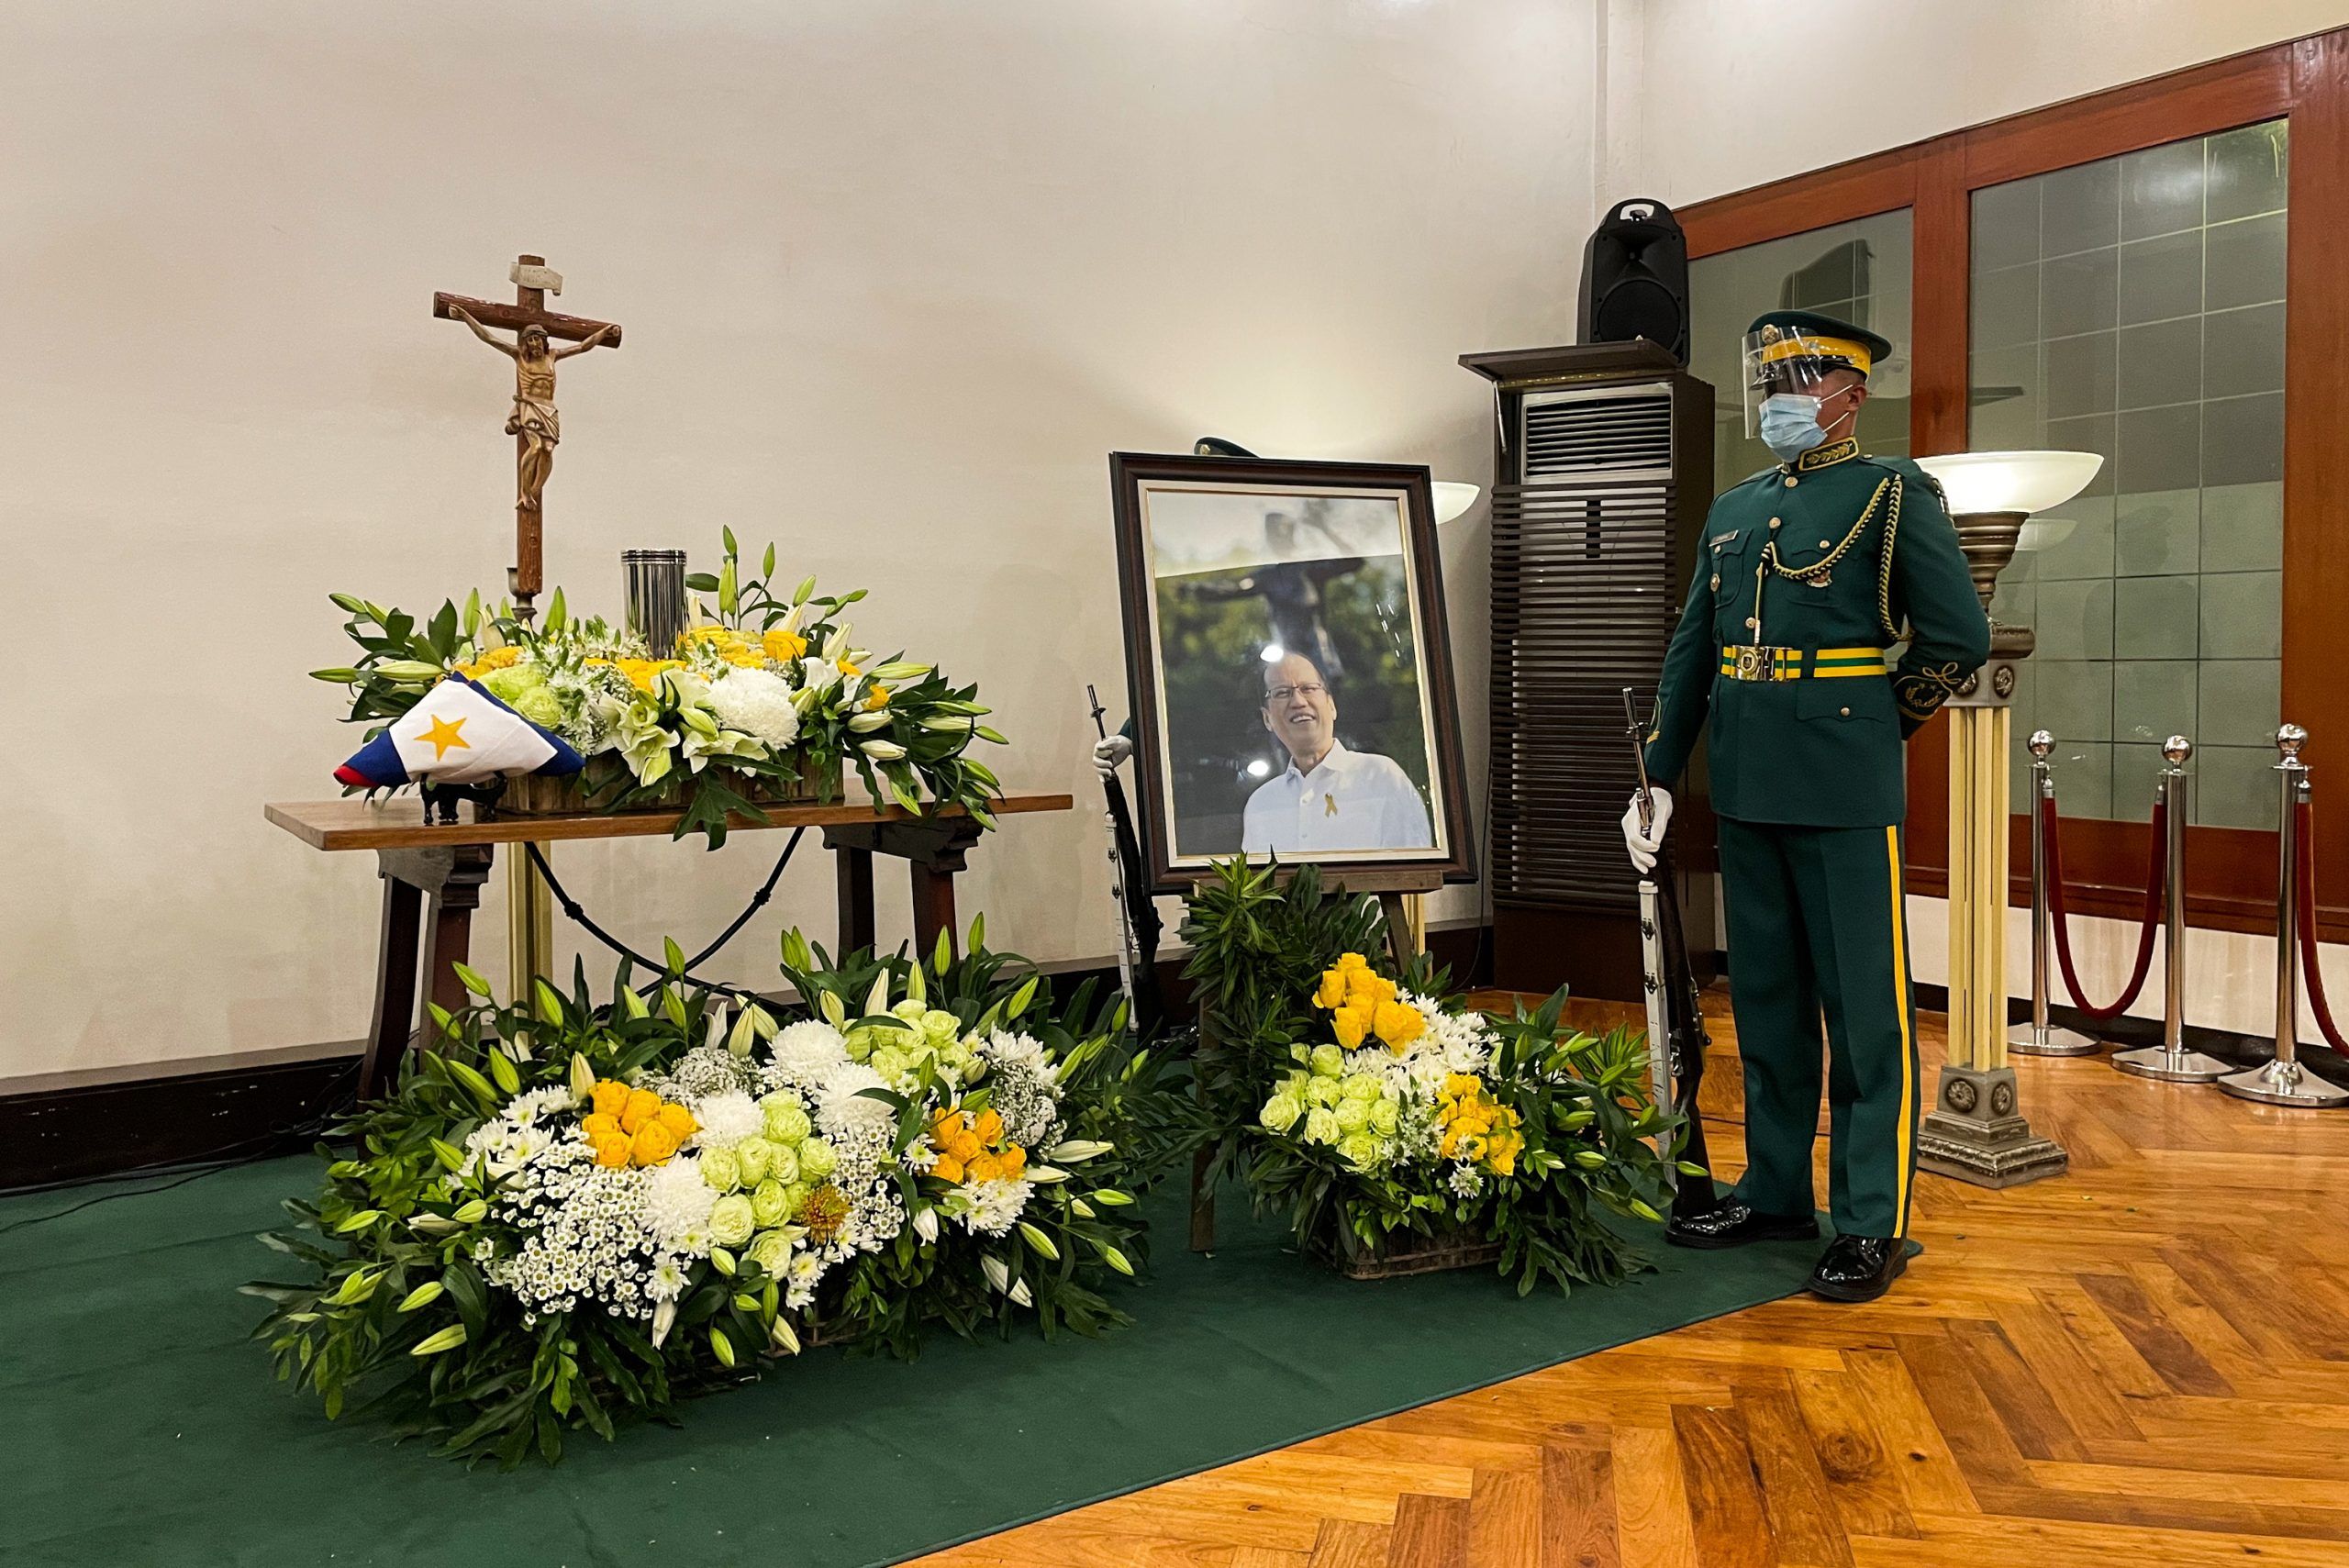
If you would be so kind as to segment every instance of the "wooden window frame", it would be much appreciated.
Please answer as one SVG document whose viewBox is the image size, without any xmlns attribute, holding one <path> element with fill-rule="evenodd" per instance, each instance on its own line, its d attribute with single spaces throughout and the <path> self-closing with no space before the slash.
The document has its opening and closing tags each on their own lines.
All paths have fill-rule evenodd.
<svg viewBox="0 0 2349 1568">
<path fill-rule="evenodd" d="M 2307 349 L 2286 355 L 2281 712 L 2311 732 L 2305 757 L 2314 767 L 2320 936 L 2349 940 L 2349 799 L 2324 810 L 2325 759 L 2349 759 L 2349 684 L 2327 679 L 2333 607 L 2349 604 L 2349 271 L 2339 263 L 2339 235 L 2349 231 L 2349 28 L 2342 28 L 2142 81 L 1690 206 L 1679 213 L 1692 260 L 1905 207 L 1913 213 L 1911 450 L 1920 456 L 1965 450 L 1968 433 L 1971 200 L 1974 190 L 2276 118 L 2288 118 L 2292 148 L 2287 260 L 2287 339 Z M 2276 832 L 2196 826 L 2188 833 L 2188 917 L 2199 928 L 2273 932 Z M 2065 823 L 2066 899 L 2072 910 L 2133 919 L 2141 912 L 2149 850 L 2143 824 L 2085 818 Z M 1907 868 L 1913 892 L 1946 892 L 1947 739 L 1938 722 L 1920 733 L 1909 749 Z M 2013 903 L 2028 904 L 2028 818 L 2013 817 Z"/>
</svg>

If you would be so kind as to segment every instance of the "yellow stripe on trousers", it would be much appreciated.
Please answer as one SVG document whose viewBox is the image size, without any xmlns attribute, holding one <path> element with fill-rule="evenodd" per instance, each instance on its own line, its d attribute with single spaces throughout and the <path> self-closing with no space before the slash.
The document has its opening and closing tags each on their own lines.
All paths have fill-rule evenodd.
<svg viewBox="0 0 2349 1568">
<path fill-rule="evenodd" d="M 1912 1040 L 1905 952 L 1905 906 L 1898 825 L 1886 828 L 1890 893 L 1894 998 L 1898 1018 L 1901 1050 L 1902 1095 L 1898 1130 L 1898 1157 L 1895 1239 L 1905 1238 L 1912 1170 L 1914 1105 L 1915 1049 Z"/>
</svg>

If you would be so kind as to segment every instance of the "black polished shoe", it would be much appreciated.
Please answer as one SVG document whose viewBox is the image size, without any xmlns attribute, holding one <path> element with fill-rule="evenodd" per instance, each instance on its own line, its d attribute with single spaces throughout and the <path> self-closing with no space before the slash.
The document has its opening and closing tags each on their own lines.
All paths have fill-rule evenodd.
<svg viewBox="0 0 2349 1568">
<path fill-rule="evenodd" d="M 1814 1215 L 1782 1216 L 1760 1213 L 1742 1203 L 1730 1199 L 1704 1211 L 1685 1215 L 1675 1208 L 1666 1226 L 1665 1239 L 1669 1244 L 1694 1249 L 1720 1250 L 1763 1241 L 1814 1239 L 1820 1234 Z"/>
<path fill-rule="evenodd" d="M 1842 1302 L 1866 1302 L 1881 1297 L 1907 1266 L 1907 1243 L 1899 1239 L 1840 1235 L 1830 1244 L 1808 1283 L 1808 1289 L 1817 1296 Z"/>
</svg>

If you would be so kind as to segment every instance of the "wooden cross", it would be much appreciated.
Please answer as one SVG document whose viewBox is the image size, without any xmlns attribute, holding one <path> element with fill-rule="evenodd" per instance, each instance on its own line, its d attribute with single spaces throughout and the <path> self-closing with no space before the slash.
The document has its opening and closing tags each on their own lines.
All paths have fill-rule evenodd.
<svg viewBox="0 0 2349 1568">
<path fill-rule="evenodd" d="M 464 321 L 482 340 L 515 361 L 517 380 L 513 406 L 506 428 L 516 437 L 518 470 L 516 562 L 508 574 L 518 617 L 526 623 L 533 617 L 535 597 L 543 586 L 543 489 L 560 436 L 554 396 L 556 361 L 601 346 L 618 347 L 622 333 L 619 326 L 546 310 L 545 295 L 562 293 L 562 279 L 537 255 L 521 255 L 509 273 L 517 288 L 516 304 L 509 306 L 438 292 L 433 295 L 433 317 Z M 517 333 L 512 344 L 491 335 L 487 328 L 504 328 Z M 578 347 L 550 350 L 549 339 L 563 339 Z"/>
</svg>

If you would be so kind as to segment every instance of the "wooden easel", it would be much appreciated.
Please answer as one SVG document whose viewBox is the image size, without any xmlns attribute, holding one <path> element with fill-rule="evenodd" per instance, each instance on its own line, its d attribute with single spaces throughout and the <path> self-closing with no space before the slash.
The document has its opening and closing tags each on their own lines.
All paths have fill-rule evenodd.
<svg viewBox="0 0 2349 1568">
<path fill-rule="evenodd" d="M 1325 884 L 1332 895 L 1344 897 L 1372 893 L 1379 898 L 1389 954 L 1397 971 L 1405 967 L 1424 949 L 1424 922 L 1419 899 L 1442 886 L 1442 872 L 1401 869 L 1349 873 L 1341 878 L 1325 875 Z M 1216 1230 L 1215 1195 L 1207 1179 L 1213 1151 L 1202 1150 L 1195 1155 L 1190 1182 L 1189 1246 L 1194 1252 L 1209 1252 L 1214 1249 Z M 1208 1036 L 1204 1008 L 1199 1017 L 1200 1040 L 1204 1045 Z"/>
</svg>

